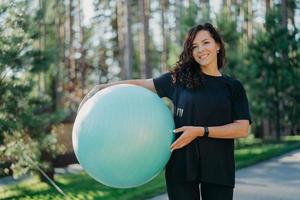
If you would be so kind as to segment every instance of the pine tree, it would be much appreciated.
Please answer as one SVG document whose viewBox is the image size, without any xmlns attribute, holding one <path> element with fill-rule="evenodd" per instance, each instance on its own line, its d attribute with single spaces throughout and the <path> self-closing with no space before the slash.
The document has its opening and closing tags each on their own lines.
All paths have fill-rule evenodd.
<svg viewBox="0 0 300 200">
<path fill-rule="evenodd" d="M 249 63 L 247 69 L 251 86 L 251 102 L 254 113 L 258 122 L 257 126 L 261 126 L 264 119 L 269 119 L 271 130 L 271 137 L 275 132 L 275 135 L 278 140 L 281 138 L 282 132 L 288 122 L 292 120 L 294 125 L 296 123 L 295 110 L 299 111 L 299 107 L 296 102 L 299 97 L 297 90 L 299 87 L 296 81 L 299 77 L 299 61 L 300 55 L 298 50 L 299 46 L 299 39 L 296 38 L 297 30 L 288 30 L 286 26 L 282 26 L 282 18 L 280 14 L 280 4 L 274 6 L 274 8 L 269 10 L 266 17 L 265 30 L 258 31 L 254 40 L 249 43 L 248 57 Z"/>
</svg>

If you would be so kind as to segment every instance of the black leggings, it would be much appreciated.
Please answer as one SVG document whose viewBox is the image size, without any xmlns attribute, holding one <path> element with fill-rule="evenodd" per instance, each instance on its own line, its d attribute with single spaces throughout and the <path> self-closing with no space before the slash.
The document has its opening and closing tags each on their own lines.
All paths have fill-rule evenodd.
<svg viewBox="0 0 300 200">
<path fill-rule="evenodd" d="M 200 187 L 201 189 L 201 199 L 204 200 L 232 200 L 233 198 L 233 187 L 227 186 L 208 183 L 201 183 L 199 188 L 199 181 L 187 182 L 174 182 L 166 181 L 167 189 L 169 200 L 200 200 Z"/>
</svg>

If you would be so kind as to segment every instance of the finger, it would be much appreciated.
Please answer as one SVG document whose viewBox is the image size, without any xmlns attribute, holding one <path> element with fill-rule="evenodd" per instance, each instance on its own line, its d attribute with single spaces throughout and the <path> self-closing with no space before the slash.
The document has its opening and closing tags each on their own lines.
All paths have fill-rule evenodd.
<svg viewBox="0 0 300 200">
<path fill-rule="evenodd" d="M 174 133 L 183 132 L 185 129 L 185 127 L 181 127 L 173 130 Z"/>
<path fill-rule="evenodd" d="M 174 147 L 174 146 L 180 144 L 178 143 L 182 143 L 184 138 L 182 134 L 181 136 L 176 139 L 173 143 L 172 145 L 171 143 L 171 148 Z"/>
<path fill-rule="evenodd" d="M 178 138 L 176 141 L 171 144 L 170 148 L 174 148 L 178 143 Z"/>
<path fill-rule="evenodd" d="M 181 140 L 183 139 L 179 138 L 171 145 L 171 149 L 175 148 L 176 147 L 180 146 L 185 142 Z"/>
<path fill-rule="evenodd" d="M 173 148 L 183 142 L 182 141 L 181 137 L 180 136 L 174 143 L 173 141 L 173 145 L 172 143 L 170 147 Z"/>
<path fill-rule="evenodd" d="M 174 150 L 182 148 L 182 147 L 186 145 L 183 144 L 179 144 L 177 145 L 172 148 L 171 147 L 171 152 L 175 151 Z"/>
</svg>

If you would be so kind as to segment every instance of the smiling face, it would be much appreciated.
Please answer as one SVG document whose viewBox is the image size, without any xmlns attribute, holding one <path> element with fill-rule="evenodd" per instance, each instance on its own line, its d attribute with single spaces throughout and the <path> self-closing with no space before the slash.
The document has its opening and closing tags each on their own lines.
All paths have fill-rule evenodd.
<svg viewBox="0 0 300 200">
<path fill-rule="evenodd" d="M 217 52 L 220 48 L 220 45 L 217 43 L 215 41 L 211 36 L 209 32 L 205 30 L 200 30 L 197 34 L 193 42 L 192 51 L 193 57 L 197 63 L 199 63 L 201 67 L 207 67 L 218 68 L 217 63 Z"/>
</svg>

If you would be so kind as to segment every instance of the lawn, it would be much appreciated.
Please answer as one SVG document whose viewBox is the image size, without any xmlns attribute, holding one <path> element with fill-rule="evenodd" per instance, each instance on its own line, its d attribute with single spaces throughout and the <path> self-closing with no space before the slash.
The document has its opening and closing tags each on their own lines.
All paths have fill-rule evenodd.
<svg viewBox="0 0 300 200">
<path fill-rule="evenodd" d="M 82 173 L 75 175 L 59 175 L 55 177 L 58 186 L 64 191 L 68 198 L 66 198 L 59 194 L 54 188 L 47 184 L 39 182 L 38 178 L 35 176 L 22 182 L 17 185 L 12 185 L 5 187 L 0 187 L 0 199 L 36 200 L 43 200 L 78 199 L 87 200 L 91 199 L 96 200 L 96 199 L 115 200 L 120 199 L 124 200 L 128 199 L 146 199 L 157 195 L 161 193 L 165 192 L 165 186 L 163 172 L 150 182 L 140 187 L 129 189 L 113 189 L 96 182 L 84 173 Z M 290 151 L 296 149 L 300 148 L 300 136 L 289 136 L 283 138 L 282 142 L 270 141 L 266 141 L 262 142 L 261 140 L 253 139 L 244 140 L 236 144 L 236 167 L 241 168 L 273 157 Z"/>
</svg>

